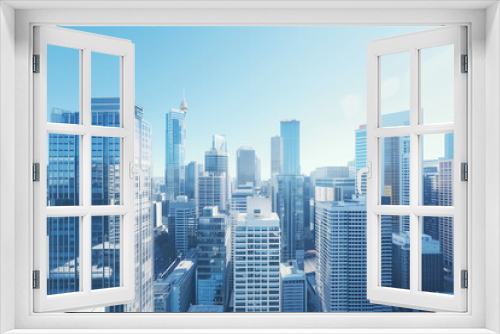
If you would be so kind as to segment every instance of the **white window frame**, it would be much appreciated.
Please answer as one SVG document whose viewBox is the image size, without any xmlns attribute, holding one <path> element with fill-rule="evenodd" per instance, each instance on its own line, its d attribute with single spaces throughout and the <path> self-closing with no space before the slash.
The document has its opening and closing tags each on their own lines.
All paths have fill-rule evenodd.
<svg viewBox="0 0 500 334">
<path fill-rule="evenodd" d="M 371 167 L 371 175 L 368 179 L 367 200 L 367 298 L 375 303 L 433 311 L 466 311 L 467 290 L 461 287 L 461 270 L 467 270 L 467 247 L 465 247 L 467 238 L 467 182 L 461 180 L 461 163 L 467 163 L 467 73 L 462 73 L 462 55 L 466 55 L 466 26 L 450 26 L 376 40 L 369 43 L 367 52 L 368 76 L 367 164 Z M 422 124 L 421 105 L 421 50 L 444 45 L 453 45 L 454 103 L 454 121 L 450 123 Z M 421 265 L 421 225 L 423 216 L 438 216 L 453 217 L 453 242 L 454 284 L 453 295 L 421 291 L 422 270 Z M 422 135 L 454 133 L 453 186 L 453 206 L 425 206 L 421 203 L 422 185 Z M 409 216 L 410 228 L 410 290 L 381 286 L 381 215 Z M 381 57 L 402 52 L 408 52 L 410 59 L 409 67 L 410 73 L 410 109 L 408 126 L 383 127 L 380 95 L 381 91 Z M 409 186 L 410 200 L 408 205 L 381 205 L 381 165 L 382 161 L 381 148 L 383 138 L 408 136 L 410 143 L 410 173 Z"/>
<path fill-rule="evenodd" d="M 16 333 L 37 333 L 39 329 L 58 329 L 65 334 L 77 329 L 86 329 L 93 334 L 127 329 L 129 333 L 144 333 L 146 329 L 161 329 L 165 333 L 173 333 L 182 328 L 201 333 L 211 328 L 218 333 L 239 331 L 230 329 L 261 328 L 267 332 L 314 333 L 341 333 L 343 328 L 351 328 L 350 333 L 416 333 L 410 328 L 418 328 L 420 333 L 490 333 L 500 331 L 499 261 L 500 178 L 498 174 L 500 138 L 498 134 L 500 100 L 497 95 L 500 88 L 500 12 L 497 2 L 452 1 L 436 1 L 430 2 L 400 1 L 396 4 L 382 1 L 358 2 L 265 2 L 222 4 L 218 2 L 190 3 L 180 4 L 176 2 L 129 2 L 121 4 L 143 9 L 115 9 L 121 5 L 111 1 L 68 3 L 12 1 L 0 4 L 0 66 L 2 73 L 0 80 L 1 107 L 0 114 L 0 149 L 1 211 L 0 286 L 2 297 L 0 305 L 1 331 L 16 329 Z M 198 315 L 192 314 L 33 314 L 33 294 L 31 288 L 32 252 L 32 201 L 31 165 L 33 124 L 31 63 L 32 27 L 36 24 L 56 24 L 64 25 L 333 25 L 417 25 L 462 24 L 469 26 L 469 49 L 471 73 L 468 77 L 469 133 L 468 147 L 470 159 L 469 210 L 468 266 L 469 270 L 468 309 L 466 313 L 403 314 L 244 314 Z M 12 111 L 15 110 L 15 126 L 12 130 Z M 9 200 L 15 187 L 15 200 Z M 140 324 L 144 329 L 133 331 Z M 15 95 L 11 82 L 15 82 Z M 15 136 L 15 146 L 10 136 Z M 19 8 L 16 12 L 9 5 Z M 106 6 L 115 10 L 101 9 Z M 485 259 L 486 252 L 492 255 Z"/>
<path fill-rule="evenodd" d="M 34 161 L 39 164 L 39 182 L 33 183 L 34 217 L 34 269 L 39 271 L 39 288 L 34 290 L 34 311 L 39 312 L 76 310 L 105 305 L 117 305 L 131 302 L 135 296 L 134 258 L 134 173 L 133 169 L 134 153 L 134 108 L 135 104 L 134 91 L 134 44 L 127 40 L 109 37 L 57 27 L 34 26 L 34 54 L 39 55 L 39 73 L 33 76 L 34 88 Z M 51 123 L 47 120 L 47 44 L 78 50 L 80 58 L 80 115 L 78 124 Z M 77 292 L 47 295 L 48 262 L 47 221 L 48 217 L 79 217 L 79 286 Z M 49 133 L 74 135 L 79 136 L 80 204 L 75 206 L 47 206 L 47 137 Z M 112 55 L 119 57 L 120 67 L 119 85 L 120 89 L 120 127 L 92 126 L 91 95 L 91 60 L 93 52 Z M 120 285 L 117 287 L 92 290 L 92 251 L 91 230 L 93 216 L 120 216 L 119 228 L 120 240 L 119 244 L 120 260 Z M 120 195 L 121 203 L 117 205 L 92 205 L 91 175 L 92 143 L 92 136 L 120 138 Z"/>
</svg>

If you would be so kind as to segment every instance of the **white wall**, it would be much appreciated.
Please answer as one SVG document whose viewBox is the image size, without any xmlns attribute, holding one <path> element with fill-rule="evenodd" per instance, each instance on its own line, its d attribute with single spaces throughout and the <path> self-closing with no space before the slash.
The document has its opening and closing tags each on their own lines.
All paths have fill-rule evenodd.
<svg viewBox="0 0 500 334">
<path fill-rule="evenodd" d="M 498 281 L 500 274 L 500 250 L 498 242 L 500 233 L 500 174 L 499 170 L 500 156 L 500 136 L 499 132 L 500 120 L 500 17 L 500 8 L 498 2 L 487 9 L 486 22 L 486 66 L 487 70 L 486 75 L 486 156 L 485 172 L 488 180 L 486 184 L 486 217 L 489 221 L 486 231 L 486 248 L 490 250 L 490 254 L 486 254 L 489 260 L 486 268 L 486 306 L 486 328 L 500 333 L 500 287 Z"/>
<path fill-rule="evenodd" d="M 15 58 L 15 11 L 9 6 L 0 2 L 0 124 L 0 274 L 0 333 L 14 328 L 14 307 L 13 303 L 15 287 L 14 274 L 14 256 L 4 256 L 4 254 L 14 254 L 14 235 L 15 220 L 14 191 L 15 187 L 14 180 L 15 151 L 12 144 L 15 136 L 14 128 L 14 80 Z"/>
</svg>

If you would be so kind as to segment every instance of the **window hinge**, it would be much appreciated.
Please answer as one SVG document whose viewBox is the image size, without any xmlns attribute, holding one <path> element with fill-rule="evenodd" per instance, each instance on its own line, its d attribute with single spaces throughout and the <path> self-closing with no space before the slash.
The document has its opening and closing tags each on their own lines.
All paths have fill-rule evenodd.
<svg viewBox="0 0 500 334">
<path fill-rule="evenodd" d="M 461 270 L 461 288 L 463 289 L 467 289 L 468 287 L 468 271 L 466 270 Z"/>
<path fill-rule="evenodd" d="M 36 54 L 34 54 L 33 57 L 33 73 L 40 73 L 40 55 Z"/>
<path fill-rule="evenodd" d="M 461 163 L 461 181 L 468 181 L 468 164 L 466 163 Z"/>
<path fill-rule="evenodd" d="M 40 164 L 38 163 L 33 163 L 33 167 L 32 171 L 33 175 L 32 176 L 32 180 L 35 182 L 39 182 L 40 180 Z"/>
<path fill-rule="evenodd" d="M 34 270 L 32 276 L 32 280 L 33 280 L 32 284 L 32 288 L 35 289 L 40 289 L 40 271 L 38 270 Z"/>
<path fill-rule="evenodd" d="M 462 54 L 461 57 L 461 73 L 468 73 L 468 55 Z"/>
</svg>

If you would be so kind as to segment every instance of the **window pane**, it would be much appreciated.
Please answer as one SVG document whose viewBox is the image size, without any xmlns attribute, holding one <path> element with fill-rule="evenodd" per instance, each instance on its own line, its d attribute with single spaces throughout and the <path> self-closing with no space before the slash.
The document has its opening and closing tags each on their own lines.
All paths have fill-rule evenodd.
<svg viewBox="0 0 500 334">
<path fill-rule="evenodd" d="M 453 217 L 422 217 L 421 269 L 422 274 L 421 291 L 444 293 L 449 294 L 454 294 L 453 285 Z"/>
<path fill-rule="evenodd" d="M 47 121 L 56 123 L 79 124 L 80 102 L 80 50 L 57 46 L 47 45 Z"/>
<path fill-rule="evenodd" d="M 409 112 L 403 114 L 401 111 L 410 110 L 410 52 L 403 52 L 403 53 L 381 56 L 380 65 L 381 80 L 380 99 L 381 103 L 382 127 L 403 126 L 409 125 L 410 121 Z"/>
<path fill-rule="evenodd" d="M 120 216 L 92 216 L 92 288 L 93 290 L 120 286 Z"/>
<path fill-rule="evenodd" d="M 80 154 L 79 150 L 80 142 L 80 137 L 76 135 L 58 134 L 47 134 L 48 145 L 47 182 L 47 206 L 75 206 L 79 205 L 79 186 L 80 168 L 79 164 Z"/>
<path fill-rule="evenodd" d="M 120 205 L 120 138 L 110 137 L 92 137 L 92 205 Z"/>
<path fill-rule="evenodd" d="M 47 219 L 48 264 L 47 291 L 48 295 L 60 294 L 79 291 L 80 287 L 79 282 L 79 229 L 80 217 L 52 217 Z"/>
<path fill-rule="evenodd" d="M 454 133 L 440 134 L 425 135 L 421 136 L 422 152 L 422 204 L 430 206 L 453 206 L 453 183 Z"/>
<path fill-rule="evenodd" d="M 120 63 L 120 57 L 100 53 L 92 52 L 91 89 L 91 93 L 92 125 L 99 126 L 120 127 L 120 82 L 121 78 Z"/>
<path fill-rule="evenodd" d="M 409 216 L 397 216 L 381 215 L 381 286 L 405 289 L 410 289 L 410 243 L 409 220 Z"/>
<path fill-rule="evenodd" d="M 389 137 L 381 139 L 381 166 L 380 170 L 381 184 L 381 205 L 409 205 L 409 185 L 410 163 L 410 140 L 408 135 L 403 137 Z"/>
<path fill-rule="evenodd" d="M 423 124 L 435 123 L 454 122 L 454 45 L 447 45 L 438 47 L 423 49 L 420 51 L 421 63 L 421 116 Z"/>
</svg>

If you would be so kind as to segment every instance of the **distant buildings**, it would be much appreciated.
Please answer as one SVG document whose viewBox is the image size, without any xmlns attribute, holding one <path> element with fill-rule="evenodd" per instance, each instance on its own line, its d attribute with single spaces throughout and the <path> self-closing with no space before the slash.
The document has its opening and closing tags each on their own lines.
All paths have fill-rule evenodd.
<svg viewBox="0 0 500 334">
<path fill-rule="evenodd" d="M 220 204 L 220 209 L 226 211 L 228 208 L 231 195 L 231 184 L 229 172 L 229 154 L 227 149 L 225 136 L 214 134 L 212 140 L 212 144 L 211 149 L 205 152 L 205 172 L 203 176 L 225 177 L 224 185 L 225 187 L 224 192 L 221 188 L 221 194 L 224 193 L 225 197 L 223 203 Z M 202 210 L 203 206 L 199 209 Z"/>
<path fill-rule="evenodd" d="M 280 300 L 280 233 L 279 220 L 276 214 L 271 211 L 271 201 L 264 197 L 256 196 L 248 199 L 248 209 L 246 214 L 238 214 L 235 224 L 234 275 L 234 312 L 279 312 L 281 307 Z"/>
<path fill-rule="evenodd" d="M 307 304 L 308 300 L 307 295 L 307 284 L 305 275 L 303 270 L 298 269 L 296 261 L 292 261 L 287 264 L 282 263 L 280 266 L 281 296 L 282 312 L 307 312 Z"/>
<path fill-rule="evenodd" d="M 254 149 L 250 147 L 243 146 L 238 149 L 236 158 L 237 168 L 237 186 L 244 185 L 251 183 L 255 186 L 257 186 L 256 176 L 257 174 L 257 160 L 256 153 Z"/>
<path fill-rule="evenodd" d="M 187 164 L 185 170 L 185 180 L 186 196 L 191 199 L 198 201 L 199 177 L 203 175 L 203 165 L 194 161 Z"/>
<path fill-rule="evenodd" d="M 187 111 L 188 110 L 186 101 L 183 99 L 179 109 L 171 109 L 166 114 L 166 167 L 165 172 L 166 194 L 168 200 L 173 200 L 180 195 L 185 195 L 185 152 L 186 128 L 185 124 Z"/>
<path fill-rule="evenodd" d="M 231 201 L 230 211 L 234 213 L 247 213 L 247 198 L 255 195 L 256 191 L 254 185 L 250 183 L 245 184 L 247 185 L 241 185 L 234 189 L 232 194 Z"/>
</svg>

